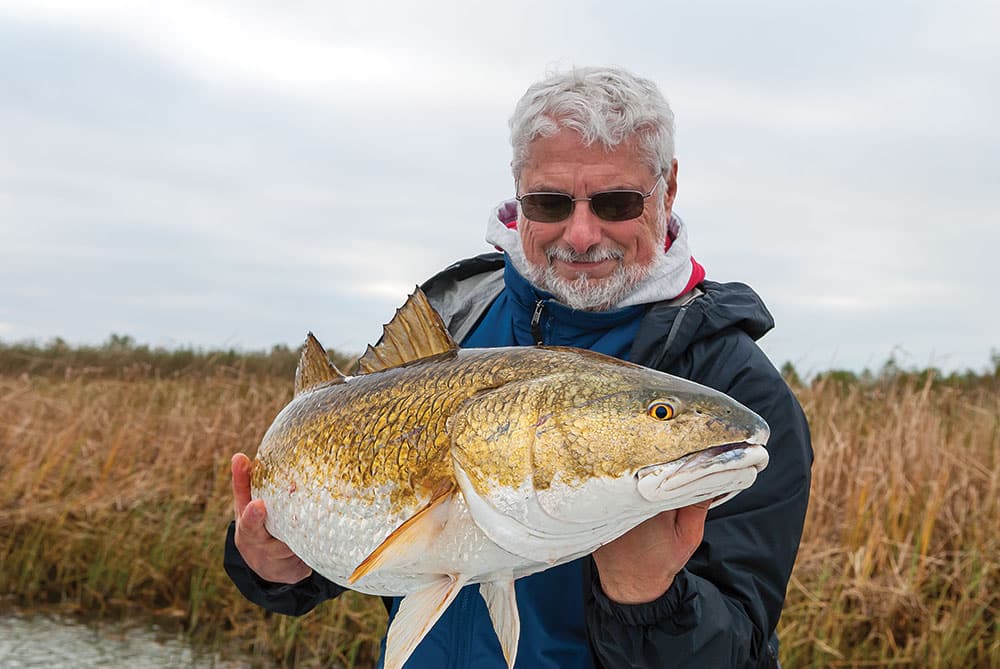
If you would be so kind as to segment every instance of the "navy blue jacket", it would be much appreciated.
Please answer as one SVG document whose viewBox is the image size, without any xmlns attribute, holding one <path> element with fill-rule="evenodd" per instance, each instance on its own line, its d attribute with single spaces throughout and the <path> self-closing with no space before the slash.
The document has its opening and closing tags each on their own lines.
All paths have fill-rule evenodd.
<svg viewBox="0 0 1000 669">
<path fill-rule="evenodd" d="M 517 666 L 524 669 L 551 667 L 776 667 L 777 641 L 774 634 L 799 542 L 808 498 L 812 452 L 805 417 L 789 388 L 754 342 L 774 325 L 772 318 L 756 294 L 743 284 L 702 282 L 699 296 L 683 304 L 668 302 L 597 313 L 573 311 L 534 289 L 495 253 L 454 264 L 422 286 L 458 340 L 466 347 L 544 344 L 572 345 L 592 349 L 675 374 L 725 392 L 763 416 L 773 430 L 768 445 L 770 464 L 750 489 L 708 513 L 703 543 L 663 596 L 645 605 L 619 605 L 604 596 L 590 557 L 518 580 L 516 587 L 522 627 Z M 504 667 L 502 655 L 477 586 L 467 586 L 407 662 L 407 667 Z M 232 525 L 227 537 L 226 570 L 248 599 L 274 612 L 299 615 L 344 590 L 317 574 L 293 586 L 272 585 L 257 578 L 234 549 Z M 399 602 L 386 597 L 391 616 Z"/>
</svg>

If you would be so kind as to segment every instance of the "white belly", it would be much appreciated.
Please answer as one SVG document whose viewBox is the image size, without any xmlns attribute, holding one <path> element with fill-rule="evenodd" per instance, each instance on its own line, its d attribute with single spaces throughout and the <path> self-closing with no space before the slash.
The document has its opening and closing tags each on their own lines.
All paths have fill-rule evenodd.
<svg viewBox="0 0 1000 669">
<path fill-rule="evenodd" d="M 388 490 L 363 498 L 334 496 L 324 489 L 307 490 L 281 484 L 254 491 L 255 496 L 264 500 L 267 510 L 266 526 L 271 534 L 287 544 L 303 561 L 323 576 L 341 585 L 367 594 L 401 596 L 423 589 L 445 574 L 465 574 L 472 583 L 496 580 L 499 576 L 517 578 L 539 571 L 553 565 L 533 561 L 506 551 L 490 540 L 474 521 L 461 492 L 456 492 L 450 503 L 447 522 L 428 550 L 420 550 L 413 561 L 395 564 L 372 572 L 353 583 L 348 580 L 358 565 L 376 549 L 388 535 L 410 517 L 414 511 L 393 511 Z"/>
</svg>

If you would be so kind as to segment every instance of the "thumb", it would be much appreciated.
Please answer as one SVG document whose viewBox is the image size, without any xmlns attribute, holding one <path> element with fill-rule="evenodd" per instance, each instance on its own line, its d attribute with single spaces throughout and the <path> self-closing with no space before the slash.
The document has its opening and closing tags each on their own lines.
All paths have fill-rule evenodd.
<svg viewBox="0 0 1000 669">
<path fill-rule="evenodd" d="M 705 520 L 712 500 L 707 500 L 677 510 L 675 520 L 675 527 L 677 536 L 689 549 L 693 553 L 703 539 Z"/>
</svg>

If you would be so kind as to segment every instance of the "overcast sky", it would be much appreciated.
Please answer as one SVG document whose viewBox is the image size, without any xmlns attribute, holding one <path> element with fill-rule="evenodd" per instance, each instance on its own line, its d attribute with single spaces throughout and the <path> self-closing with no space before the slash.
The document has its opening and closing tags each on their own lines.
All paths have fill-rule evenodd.
<svg viewBox="0 0 1000 669">
<path fill-rule="evenodd" d="M 412 287 L 455 259 L 487 251 L 485 224 L 493 205 L 513 194 L 507 120 L 524 88 L 551 70 L 577 65 L 618 64 L 656 81 L 675 109 L 680 177 L 676 210 L 687 221 L 693 253 L 714 280 L 747 282 L 763 296 L 778 324 L 760 343 L 778 366 L 789 360 L 802 372 L 880 367 L 891 354 L 904 366 L 983 370 L 1000 344 L 1000 129 L 1000 5 L 992 0 L 848 2 L 781 1 L 476 3 L 468 2 L 73 2 L 0 0 L 0 339 L 99 343 L 115 332 L 152 345 L 258 349 L 281 343 L 297 346 L 310 329 L 330 348 L 360 353 Z"/>
</svg>

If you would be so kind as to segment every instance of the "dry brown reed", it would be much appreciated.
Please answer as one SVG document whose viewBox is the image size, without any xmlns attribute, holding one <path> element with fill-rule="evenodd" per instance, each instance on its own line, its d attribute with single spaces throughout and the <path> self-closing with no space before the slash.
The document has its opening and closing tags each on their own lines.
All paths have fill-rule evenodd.
<svg viewBox="0 0 1000 669">
<path fill-rule="evenodd" d="M 996 628 L 1000 607 L 1000 385 L 994 377 L 984 377 L 974 383 L 939 383 L 930 375 L 904 374 L 866 384 L 823 381 L 797 391 L 811 424 L 815 454 L 812 492 L 803 540 L 780 626 L 783 661 L 789 667 L 1000 667 L 1000 637 Z"/>
<path fill-rule="evenodd" d="M 23 607 L 55 606 L 93 616 L 116 617 L 142 615 L 172 618 L 208 649 L 235 644 L 260 659 L 261 665 L 370 667 L 386 620 L 380 599 L 347 595 L 299 619 L 267 614 L 241 598 L 221 569 L 223 532 L 232 515 L 228 459 L 237 450 L 252 453 L 270 420 L 290 397 L 290 378 L 199 369 L 198 374 L 160 375 L 0 373 L 0 593 Z M 999 667 L 998 614 L 1000 607 L 1000 392 L 992 377 L 970 384 L 944 384 L 905 375 L 874 383 L 840 383 L 828 379 L 797 390 L 811 422 L 816 455 L 812 498 L 803 543 L 780 626 L 785 667 Z"/>
<path fill-rule="evenodd" d="M 347 665 L 367 666 L 376 652 L 385 615 L 379 599 L 349 596 L 302 619 L 266 615 L 239 595 L 222 570 L 222 534 L 233 513 L 229 477 L 229 458 L 236 451 L 252 452 L 271 419 L 291 396 L 287 379 L 232 378 L 229 373 L 167 380 L 82 379 L 24 375 L 14 378 L 0 376 L 0 590 L 22 608 L 57 604 L 63 611 L 109 617 L 144 615 L 176 620 L 207 650 L 235 642 L 266 665 L 328 666 L 331 660 Z"/>
</svg>

